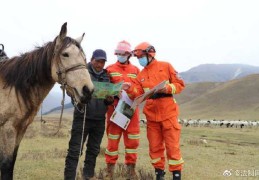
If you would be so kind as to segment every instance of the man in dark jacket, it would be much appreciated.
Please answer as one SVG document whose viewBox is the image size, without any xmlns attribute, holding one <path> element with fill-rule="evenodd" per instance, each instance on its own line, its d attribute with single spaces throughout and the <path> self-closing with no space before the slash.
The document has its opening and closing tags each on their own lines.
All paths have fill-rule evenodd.
<svg viewBox="0 0 259 180">
<path fill-rule="evenodd" d="M 65 180 L 75 180 L 76 176 L 77 168 L 79 157 L 81 147 L 82 131 L 83 133 L 83 141 L 82 146 L 86 140 L 86 148 L 84 165 L 83 172 L 84 180 L 92 180 L 96 178 L 94 176 L 95 172 L 96 159 L 100 151 L 100 145 L 104 134 L 105 128 L 105 116 L 107 109 L 107 105 L 113 103 L 113 96 L 109 96 L 105 99 L 91 99 L 90 103 L 88 104 L 86 110 L 86 114 L 82 111 L 86 108 L 79 109 L 75 108 L 74 110 L 73 123 L 71 133 L 71 138 L 69 142 L 69 147 L 68 152 L 65 163 L 65 170 L 64 174 Z M 107 72 L 104 68 L 105 63 L 107 59 L 105 51 L 98 49 L 93 52 L 91 60 L 88 64 L 88 70 L 91 76 L 92 81 L 105 82 L 110 82 Z M 85 120 L 84 133 L 83 130 L 84 120 L 85 115 Z"/>
</svg>

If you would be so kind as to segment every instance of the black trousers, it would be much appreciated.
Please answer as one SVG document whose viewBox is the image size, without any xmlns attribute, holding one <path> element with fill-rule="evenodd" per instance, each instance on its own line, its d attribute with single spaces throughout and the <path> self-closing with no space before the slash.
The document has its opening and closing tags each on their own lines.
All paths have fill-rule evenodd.
<svg viewBox="0 0 259 180">
<path fill-rule="evenodd" d="M 105 128 L 105 119 L 101 120 L 91 120 L 87 119 L 85 123 L 85 128 L 83 142 L 85 142 L 87 137 L 85 154 L 85 158 L 83 172 L 84 177 L 90 177 L 94 176 L 94 172 L 96 164 L 96 159 L 100 151 L 100 145 L 104 134 Z M 82 135 L 83 123 L 83 118 L 75 118 L 73 121 L 72 129 L 71 134 L 71 138 L 69 142 L 69 147 L 65 162 L 65 166 L 64 177 L 65 180 L 75 180 L 76 172 L 76 170 L 79 158 L 80 151 L 80 147 Z M 83 151 L 83 146 L 82 148 L 82 153 Z"/>
</svg>

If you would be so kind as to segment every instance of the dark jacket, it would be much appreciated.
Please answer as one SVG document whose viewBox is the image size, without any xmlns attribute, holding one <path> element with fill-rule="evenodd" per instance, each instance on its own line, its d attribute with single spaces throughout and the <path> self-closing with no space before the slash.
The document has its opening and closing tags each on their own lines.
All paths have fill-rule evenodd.
<svg viewBox="0 0 259 180">
<path fill-rule="evenodd" d="M 107 109 L 107 107 L 104 102 L 104 99 L 96 99 L 92 98 L 89 103 L 87 107 L 86 114 L 86 120 L 105 120 L 105 116 Z M 101 74 L 97 74 L 93 71 L 91 63 L 88 63 L 88 70 L 90 74 L 92 82 L 93 81 L 106 82 L 110 82 L 110 80 L 106 70 L 104 69 L 102 73 Z M 84 117 L 84 113 L 79 112 L 75 107 L 74 114 L 74 118 L 82 118 Z"/>
</svg>

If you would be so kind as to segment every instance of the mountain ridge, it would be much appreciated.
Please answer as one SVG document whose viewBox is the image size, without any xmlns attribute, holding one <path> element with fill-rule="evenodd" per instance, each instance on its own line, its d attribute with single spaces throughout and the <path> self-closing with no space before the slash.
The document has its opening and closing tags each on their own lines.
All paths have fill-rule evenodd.
<svg viewBox="0 0 259 180">
<path fill-rule="evenodd" d="M 224 82 L 235 79 L 239 78 L 244 77 L 251 74 L 259 74 L 259 67 L 257 66 L 248 65 L 244 64 L 201 64 L 201 65 L 194 67 L 187 71 L 179 73 L 186 83 L 207 82 Z"/>
<path fill-rule="evenodd" d="M 241 70 L 236 67 L 236 71 L 230 71 L 234 78 L 227 81 L 219 82 L 198 82 L 186 83 L 186 87 L 184 91 L 180 94 L 175 96 L 177 101 L 180 106 L 180 118 L 219 118 L 242 119 L 255 119 L 259 117 L 259 102 L 259 98 L 257 98 L 259 91 L 259 74 L 250 74 L 246 76 L 240 77 Z M 73 112 L 73 108 L 72 104 L 68 101 L 65 105 L 64 111 L 69 113 Z M 59 106 L 51 109 L 44 114 L 53 113 L 57 113 L 61 108 L 60 104 Z M 188 70 L 196 72 L 195 68 Z M 203 69 L 207 66 L 202 66 Z M 68 97 L 69 101 L 71 99 Z"/>
<path fill-rule="evenodd" d="M 258 119 L 259 115 L 259 74 L 255 74 L 253 75 L 249 75 L 243 78 L 237 79 L 222 83 L 215 83 L 213 88 L 205 90 L 203 94 L 200 94 L 193 98 L 188 101 L 183 100 L 180 104 L 181 108 L 181 117 L 188 118 L 220 118 L 251 119 Z M 188 92 L 183 91 L 180 97 L 178 97 L 180 102 L 181 100 Z M 189 90 L 196 89 L 192 87 L 195 86 L 200 85 L 204 83 L 197 83 L 199 84 L 190 85 Z"/>
</svg>

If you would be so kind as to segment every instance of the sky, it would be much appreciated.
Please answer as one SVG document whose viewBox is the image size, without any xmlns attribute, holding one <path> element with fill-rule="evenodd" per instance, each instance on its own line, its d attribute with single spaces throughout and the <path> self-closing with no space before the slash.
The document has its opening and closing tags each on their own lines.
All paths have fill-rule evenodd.
<svg viewBox="0 0 259 180">
<path fill-rule="evenodd" d="M 130 42 L 133 48 L 140 43 L 146 41 L 153 45 L 157 52 L 155 57 L 159 60 L 170 62 L 178 72 L 183 72 L 201 64 L 206 64 L 210 63 L 219 64 L 228 64 L 233 63 L 254 65 L 259 66 L 259 0 L 158 0 L 132 0 L 128 1 L 118 0 L 46 0 L 42 1 L 28 0 L 2 0 L 0 4 L 1 21 L 0 22 L 0 43 L 5 44 L 5 50 L 9 57 L 15 56 L 32 50 L 37 46 L 41 46 L 48 42 L 53 40 L 59 34 L 61 26 L 64 22 L 68 22 L 68 36 L 76 38 L 85 33 L 85 37 L 82 43 L 83 48 L 89 61 L 94 50 L 98 48 L 104 49 L 107 53 L 108 59 L 106 66 L 116 62 L 116 57 L 114 51 L 119 41 L 124 40 Z M 131 62 L 141 68 L 136 58 L 131 58 Z"/>
</svg>

